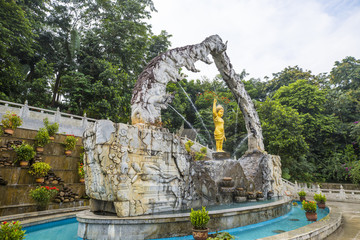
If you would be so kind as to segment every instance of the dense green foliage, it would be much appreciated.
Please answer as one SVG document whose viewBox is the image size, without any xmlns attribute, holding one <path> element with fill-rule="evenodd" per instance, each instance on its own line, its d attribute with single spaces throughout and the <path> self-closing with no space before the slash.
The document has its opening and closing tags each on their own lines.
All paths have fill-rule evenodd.
<svg viewBox="0 0 360 240">
<path fill-rule="evenodd" d="M 99 0 L 84 1 L 72 0 L 62 0 L 10 1 L 0 0 L 0 99 L 21 103 L 28 99 L 29 105 L 55 109 L 59 106 L 61 111 L 67 111 L 73 114 L 82 115 L 86 113 L 88 117 L 102 118 L 125 122 L 129 121 L 131 90 L 137 77 L 144 67 L 151 59 L 167 49 L 170 43 L 167 38 L 171 37 L 164 30 L 158 35 L 154 35 L 151 30 L 151 26 L 146 22 L 155 10 L 152 0 L 129 0 L 121 1 Z"/>
<path fill-rule="evenodd" d="M 158 35 L 153 34 L 147 21 L 155 9 L 152 0 L 128 0 L 122 1 L 96 0 L 84 1 L 70 0 L 0 1 L 0 99 L 21 103 L 28 99 L 29 105 L 54 109 L 58 107 L 63 111 L 95 118 L 110 119 L 116 122 L 128 123 L 131 109 L 130 102 L 133 87 L 137 77 L 147 63 L 154 57 L 169 48 L 169 36 L 164 30 Z M 360 60 L 353 57 L 346 57 L 340 61 L 336 61 L 333 68 L 327 73 L 315 75 L 309 70 L 304 70 L 298 66 L 288 67 L 263 80 L 252 78 L 248 80 L 244 69 L 239 76 L 255 104 L 262 124 L 265 148 L 268 153 L 279 155 L 282 161 L 283 177 L 290 180 L 327 182 L 360 182 L 360 154 L 359 149 L 360 131 Z M 237 103 L 221 77 L 217 76 L 213 79 L 190 80 L 185 78 L 177 83 L 168 83 L 167 90 L 175 95 L 171 108 L 162 111 L 162 124 L 173 132 L 183 128 L 193 128 L 198 132 L 197 141 L 214 149 L 212 109 L 212 102 L 215 97 L 224 108 L 224 115 L 226 140 L 223 149 L 239 158 L 247 149 L 247 133 L 242 115 Z M 173 109 L 179 112 L 182 117 L 177 114 Z"/>
</svg>

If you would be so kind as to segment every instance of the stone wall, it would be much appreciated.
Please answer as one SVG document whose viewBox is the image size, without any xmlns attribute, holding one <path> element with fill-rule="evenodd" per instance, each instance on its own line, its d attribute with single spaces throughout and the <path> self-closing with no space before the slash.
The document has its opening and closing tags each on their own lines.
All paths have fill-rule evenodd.
<svg viewBox="0 0 360 240">
<path fill-rule="evenodd" d="M 8 161 L 6 165 L 2 164 L 0 166 L 0 177 L 7 182 L 7 185 L 0 185 L 0 191 L 1 195 L 0 200 L 0 216 L 28 212 L 35 211 L 36 209 L 35 203 L 29 196 L 29 191 L 37 186 L 34 177 L 28 173 L 29 167 L 22 168 L 17 165 L 19 164 L 9 163 L 15 160 L 17 154 L 12 150 L 7 148 L 8 142 L 21 141 L 30 144 L 34 144 L 34 138 L 37 132 L 37 131 L 18 128 L 12 136 L 4 135 L 0 137 L 0 159 L 8 158 Z M 61 178 L 63 182 L 56 185 L 47 184 L 50 186 L 55 186 L 62 190 L 64 185 L 71 188 L 72 192 L 79 194 L 79 196 L 85 196 L 85 188 L 84 184 L 79 183 L 79 177 L 77 172 L 79 157 L 81 151 L 82 140 L 78 141 L 76 148 L 71 157 L 66 157 L 64 154 L 64 148 L 62 144 L 65 138 L 65 135 L 57 134 L 54 141 L 48 144 L 44 148 L 44 152 L 41 157 L 43 162 L 50 164 L 55 175 Z M 82 199 L 81 201 L 69 203 L 51 203 L 48 209 L 52 209 L 77 206 L 87 204 L 87 200 Z"/>
</svg>

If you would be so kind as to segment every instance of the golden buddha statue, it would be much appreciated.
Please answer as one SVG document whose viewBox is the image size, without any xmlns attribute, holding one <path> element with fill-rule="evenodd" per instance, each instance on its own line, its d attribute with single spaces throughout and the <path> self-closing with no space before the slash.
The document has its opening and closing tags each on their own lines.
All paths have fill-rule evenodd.
<svg viewBox="0 0 360 240">
<path fill-rule="evenodd" d="M 222 148 L 223 143 L 224 139 L 226 142 L 226 139 L 224 129 L 224 121 L 222 118 L 224 111 L 223 107 L 220 105 L 216 106 L 217 101 L 218 100 L 214 99 L 213 106 L 213 119 L 215 127 L 214 135 L 216 143 L 216 151 L 219 152 L 224 152 Z"/>
</svg>

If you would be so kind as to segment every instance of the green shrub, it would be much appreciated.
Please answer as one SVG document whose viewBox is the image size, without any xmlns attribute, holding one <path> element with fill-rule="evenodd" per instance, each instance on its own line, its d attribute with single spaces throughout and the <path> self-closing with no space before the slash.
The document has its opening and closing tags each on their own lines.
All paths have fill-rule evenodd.
<svg viewBox="0 0 360 240">
<path fill-rule="evenodd" d="M 76 145 L 76 142 L 79 140 L 73 135 L 66 135 L 65 141 L 64 141 L 63 145 L 65 146 L 65 150 L 74 150 Z"/>
<path fill-rule="evenodd" d="M 35 137 L 35 141 L 37 146 L 42 147 L 43 147 L 50 142 L 49 134 L 46 128 L 40 128 Z"/>
<path fill-rule="evenodd" d="M 195 145 L 194 144 L 191 140 L 188 140 L 185 144 L 185 148 L 188 153 L 191 153 L 191 146 Z"/>
<path fill-rule="evenodd" d="M 46 129 L 47 129 L 49 136 L 54 136 L 59 129 L 59 124 L 57 123 L 50 124 L 48 120 L 48 118 L 44 118 L 46 119 L 43 119 L 43 123 L 44 123 Z"/>
<path fill-rule="evenodd" d="M 36 201 L 37 205 L 43 207 L 47 206 L 51 199 L 56 195 L 59 190 L 55 187 L 44 186 L 40 186 L 35 189 L 31 190 L 29 194 L 31 198 L 35 201 Z"/>
<path fill-rule="evenodd" d="M 212 237 L 207 238 L 207 240 L 231 240 L 236 238 L 227 232 L 221 232 L 219 233 L 214 234 L 217 235 L 214 238 Z"/>
<path fill-rule="evenodd" d="M 326 196 L 321 194 L 320 192 L 319 194 L 315 194 L 314 197 L 315 201 L 319 203 L 325 203 L 327 199 L 326 200 Z"/>
<path fill-rule="evenodd" d="M 19 221 L 7 222 L 5 221 L 1 223 L 0 230 L 0 239 L 7 240 L 21 240 L 25 238 L 25 232 L 27 231 L 22 230 L 22 227 Z"/>
<path fill-rule="evenodd" d="M 210 219 L 209 214 L 208 216 L 208 211 L 206 211 L 205 207 L 202 207 L 202 210 L 195 211 L 192 209 L 191 208 L 190 219 L 192 224 L 194 228 L 195 229 L 206 229 L 206 227 Z"/>
<path fill-rule="evenodd" d="M 12 145 L 14 146 L 12 146 L 17 155 L 17 160 L 23 161 L 27 161 L 27 162 L 31 160 L 31 159 L 35 157 L 36 153 L 34 149 L 31 145 L 23 143 L 19 146 Z"/>
<path fill-rule="evenodd" d="M 306 196 L 306 192 L 302 190 L 303 191 L 298 192 L 299 197 L 305 197 Z"/>
<path fill-rule="evenodd" d="M 52 167 L 48 164 L 43 162 L 37 162 L 32 165 L 29 171 L 30 174 L 35 176 L 36 177 L 40 178 L 45 177 L 51 168 Z"/>
<path fill-rule="evenodd" d="M 317 205 L 316 205 L 315 201 L 303 201 L 302 204 L 303 211 L 304 209 L 306 212 L 310 212 L 315 213 L 317 209 Z"/>
<path fill-rule="evenodd" d="M 20 126 L 22 125 L 22 121 L 20 117 L 16 114 L 8 112 L 4 115 L 3 114 L 3 118 L 1 122 L 4 128 L 7 129 L 15 129 Z"/>
</svg>

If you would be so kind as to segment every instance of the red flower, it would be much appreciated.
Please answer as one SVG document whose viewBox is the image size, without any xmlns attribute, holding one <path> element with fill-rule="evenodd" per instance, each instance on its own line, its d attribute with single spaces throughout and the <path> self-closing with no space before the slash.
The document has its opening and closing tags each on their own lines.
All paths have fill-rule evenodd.
<svg viewBox="0 0 360 240">
<path fill-rule="evenodd" d="M 46 189 L 49 190 L 49 186 L 46 186 Z"/>
<path fill-rule="evenodd" d="M 4 225 L 8 223 L 5 221 L 1 223 L 4 224 Z"/>
</svg>

